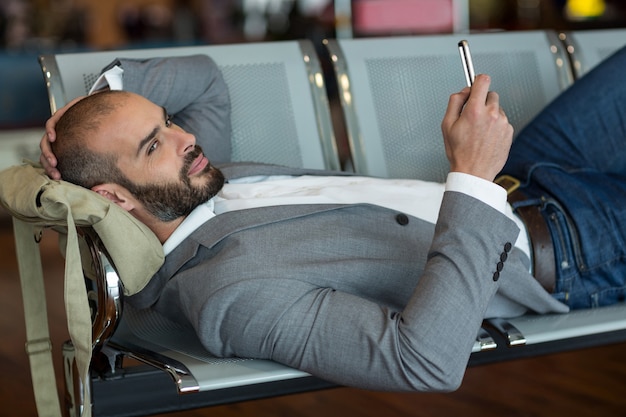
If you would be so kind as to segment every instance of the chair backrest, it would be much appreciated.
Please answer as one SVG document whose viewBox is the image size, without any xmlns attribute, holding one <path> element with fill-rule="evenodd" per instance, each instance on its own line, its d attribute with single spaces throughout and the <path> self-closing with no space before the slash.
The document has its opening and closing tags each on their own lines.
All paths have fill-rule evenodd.
<svg viewBox="0 0 626 417">
<path fill-rule="evenodd" d="M 567 46 L 567 50 L 570 55 L 571 60 L 575 77 L 579 78 L 602 61 L 622 47 L 626 45 L 626 28 L 619 28 L 617 29 L 579 30 L 562 33 L 562 37 Z"/>
<path fill-rule="evenodd" d="M 536 115 L 541 108 L 573 81 L 566 56 L 556 35 L 551 32 L 531 31 L 464 35 L 450 35 L 331 40 L 327 44 L 338 79 L 340 99 L 344 112 L 355 172 L 363 174 L 390 177 L 416 178 L 433 181 L 444 181 L 449 168 L 444 149 L 440 126 L 450 94 L 461 90 L 465 81 L 457 47 L 458 41 L 464 38 L 470 42 L 476 73 L 489 73 L 492 78 L 492 89 L 499 93 L 502 105 L 517 132 Z"/>
<path fill-rule="evenodd" d="M 52 113 L 75 97 L 85 95 L 103 68 L 116 58 L 146 58 L 205 54 L 213 58 L 220 68 L 228 86 L 232 104 L 232 160 L 271 163 L 296 167 L 338 169 L 339 164 L 321 66 L 310 41 L 286 41 L 249 44 L 166 48 L 63 54 L 42 56 L 40 60 L 49 94 Z"/>
</svg>

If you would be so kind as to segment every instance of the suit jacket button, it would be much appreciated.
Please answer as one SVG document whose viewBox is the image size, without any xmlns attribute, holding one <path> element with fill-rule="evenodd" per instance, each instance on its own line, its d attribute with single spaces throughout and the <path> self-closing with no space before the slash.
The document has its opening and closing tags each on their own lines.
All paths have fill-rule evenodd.
<svg viewBox="0 0 626 417">
<path fill-rule="evenodd" d="M 509 242 L 507 242 L 504 247 L 504 251 L 508 253 L 509 252 L 510 252 L 512 248 L 512 244 Z"/>
<path fill-rule="evenodd" d="M 504 267 L 504 263 L 502 262 L 498 262 L 497 265 L 497 270 L 498 272 L 502 271 L 503 267 Z"/>
<path fill-rule="evenodd" d="M 398 224 L 403 226 L 408 224 L 409 223 L 409 219 L 408 216 L 402 213 L 398 214 L 397 214 L 395 218 Z"/>
<path fill-rule="evenodd" d="M 493 276 L 493 280 L 494 282 L 498 281 L 500 273 L 497 271 L 495 272 L 494 272 Z"/>
<path fill-rule="evenodd" d="M 500 257 L 500 259 L 503 263 L 504 262 L 508 259 L 508 254 L 505 252 L 503 252 Z"/>
</svg>

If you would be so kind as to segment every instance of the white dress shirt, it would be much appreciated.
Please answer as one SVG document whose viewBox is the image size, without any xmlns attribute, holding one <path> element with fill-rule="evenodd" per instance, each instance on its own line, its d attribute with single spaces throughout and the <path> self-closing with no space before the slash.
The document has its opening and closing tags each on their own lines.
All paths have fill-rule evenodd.
<svg viewBox="0 0 626 417">
<path fill-rule="evenodd" d="M 354 176 L 270 176 L 247 177 L 227 182 L 216 197 L 195 209 L 179 226 L 164 244 L 164 252 L 168 254 L 203 223 L 215 216 L 230 211 L 270 206 L 294 204 L 347 204 L 368 203 L 396 210 L 430 222 L 436 223 L 444 191 L 452 191 L 461 192 L 478 199 L 511 218 L 520 228 L 521 232 L 515 244 L 530 257 L 529 241 L 523 223 L 512 211 L 510 206 L 506 201 L 506 191 L 500 186 L 488 181 L 466 174 L 453 172 L 449 174 L 445 184 L 405 179 L 388 179 Z"/>
</svg>

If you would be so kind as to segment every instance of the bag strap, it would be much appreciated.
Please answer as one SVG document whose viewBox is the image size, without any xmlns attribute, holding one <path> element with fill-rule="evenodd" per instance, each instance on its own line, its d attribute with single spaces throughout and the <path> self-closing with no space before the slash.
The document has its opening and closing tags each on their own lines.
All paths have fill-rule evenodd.
<svg viewBox="0 0 626 417">
<path fill-rule="evenodd" d="M 41 232 L 41 228 L 36 229 L 34 225 L 26 223 L 14 217 L 13 222 L 17 256 L 24 308 L 27 336 L 26 349 L 29 359 L 33 386 L 38 416 L 61 417 L 61 412 L 52 357 L 52 347 L 48 325 L 46 301 L 40 252 L 37 239 Z"/>
<path fill-rule="evenodd" d="M 61 417 L 60 406 L 52 358 L 51 345 L 47 317 L 46 301 L 40 253 L 35 233 L 42 232 L 40 228 L 13 217 L 16 247 L 24 304 L 27 335 L 27 351 L 29 355 L 34 392 L 39 417 Z M 91 401 L 89 372 L 92 350 L 92 325 L 81 261 L 76 228 L 70 210 L 67 211 L 67 240 L 65 258 L 65 284 L 64 293 L 66 313 L 68 320 L 68 330 L 74 346 L 76 365 L 83 390 L 82 397 L 82 417 L 91 417 Z"/>
<path fill-rule="evenodd" d="M 90 373 L 89 373 L 93 347 L 92 340 L 92 329 L 91 313 L 87 297 L 87 291 L 82 266 L 77 231 L 70 207 L 67 206 L 67 239 L 65 255 L 65 283 L 64 294 L 68 329 L 75 351 L 75 359 L 79 378 L 83 389 L 81 417 L 91 417 L 92 412 L 91 408 L 90 381 Z"/>
<path fill-rule="evenodd" d="M 64 296 L 69 334 L 74 348 L 74 359 L 82 385 L 82 416 L 91 417 L 90 377 L 89 372 L 93 347 L 93 329 L 81 259 L 76 224 L 92 226 L 104 242 L 108 243 L 113 261 L 124 268 L 124 293 L 134 294 L 142 289 L 163 264 L 164 257 L 161 244 L 149 228 L 113 203 L 84 188 L 61 181 L 52 181 L 44 175 L 43 169 L 32 164 L 7 168 L 0 172 L 0 205 L 7 208 L 13 217 L 28 336 L 27 349 L 29 353 L 34 389 L 40 416 L 58 416 L 59 403 L 51 357 L 49 333 L 39 246 L 32 236 L 47 227 L 60 227 L 66 232 L 65 253 L 65 285 Z M 134 247 L 142 249 L 138 254 Z M 141 263 L 134 262 L 139 258 Z"/>
</svg>

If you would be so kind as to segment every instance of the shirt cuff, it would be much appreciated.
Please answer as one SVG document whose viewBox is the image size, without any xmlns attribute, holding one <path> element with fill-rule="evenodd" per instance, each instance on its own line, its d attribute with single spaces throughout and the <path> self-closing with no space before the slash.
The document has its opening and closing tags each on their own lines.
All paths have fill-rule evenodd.
<svg viewBox="0 0 626 417">
<path fill-rule="evenodd" d="M 110 90 L 123 90 L 123 74 L 124 70 L 119 66 L 116 65 L 100 75 L 89 91 L 89 95 L 108 86 Z"/>
<path fill-rule="evenodd" d="M 446 191 L 453 191 L 463 193 L 479 200 L 504 214 L 505 213 L 507 204 L 507 194 L 505 189 L 494 183 L 472 175 L 458 172 L 450 172 L 447 177 L 445 188 Z"/>
</svg>

